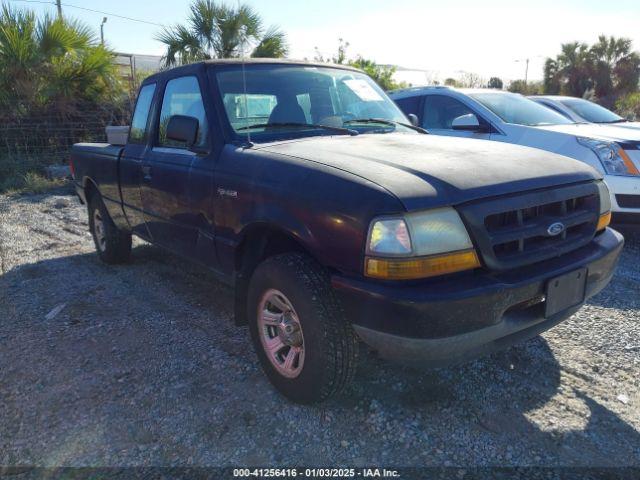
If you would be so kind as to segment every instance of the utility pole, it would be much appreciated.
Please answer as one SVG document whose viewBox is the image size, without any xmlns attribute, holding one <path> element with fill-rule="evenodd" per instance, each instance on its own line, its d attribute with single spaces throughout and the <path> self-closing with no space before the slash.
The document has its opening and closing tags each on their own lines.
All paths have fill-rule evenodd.
<svg viewBox="0 0 640 480">
<path fill-rule="evenodd" d="M 107 21 L 107 17 L 103 17 L 103 19 L 100 25 L 101 44 L 104 45 L 104 25 Z"/>
<path fill-rule="evenodd" d="M 515 60 L 515 62 L 519 62 L 524 61 L 525 63 L 525 75 L 524 80 L 525 88 L 527 84 L 528 74 L 528 70 L 530 58 L 526 58 L 526 59 L 519 60 L 521 59 Z"/>
<path fill-rule="evenodd" d="M 57 10 L 59 20 L 60 19 L 62 19 L 62 9 L 61 0 L 56 0 Z"/>
</svg>

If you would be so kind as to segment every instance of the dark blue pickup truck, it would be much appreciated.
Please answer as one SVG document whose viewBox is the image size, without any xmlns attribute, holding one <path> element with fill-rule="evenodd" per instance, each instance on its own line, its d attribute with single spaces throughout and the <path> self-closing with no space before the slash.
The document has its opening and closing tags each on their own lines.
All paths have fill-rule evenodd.
<svg viewBox="0 0 640 480">
<path fill-rule="evenodd" d="M 132 234 L 209 268 L 223 281 L 235 287 L 235 322 L 248 325 L 258 358 L 271 382 L 291 400 L 306 403 L 323 400 L 341 390 L 353 376 L 360 340 L 386 357 L 418 365 L 438 366 L 473 358 L 535 336 L 573 314 L 609 282 L 623 244 L 621 235 L 607 227 L 610 216 L 609 194 L 597 173 L 585 164 L 543 151 L 493 142 L 432 136 L 412 124 L 372 80 L 358 70 L 342 66 L 298 62 L 215 60 L 184 66 L 150 76 L 141 86 L 126 145 L 78 144 L 72 148 L 71 163 L 78 195 L 88 206 L 89 222 L 99 257 L 109 264 L 128 261 Z"/>
</svg>

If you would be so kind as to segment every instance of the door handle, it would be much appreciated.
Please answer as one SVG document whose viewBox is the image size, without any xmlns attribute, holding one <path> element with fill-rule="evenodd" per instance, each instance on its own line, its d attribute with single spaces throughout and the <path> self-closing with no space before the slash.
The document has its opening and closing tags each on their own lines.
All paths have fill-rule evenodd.
<svg viewBox="0 0 640 480">
<path fill-rule="evenodd" d="M 152 174 L 152 167 L 149 165 L 143 165 L 142 167 L 143 179 L 146 180 L 151 180 Z"/>
</svg>

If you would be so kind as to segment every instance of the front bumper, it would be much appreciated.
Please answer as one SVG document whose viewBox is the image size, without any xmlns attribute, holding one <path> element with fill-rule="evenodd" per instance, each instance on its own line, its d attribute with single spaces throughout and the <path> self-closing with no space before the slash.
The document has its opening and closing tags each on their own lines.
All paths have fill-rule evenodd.
<svg viewBox="0 0 640 480">
<path fill-rule="evenodd" d="M 548 280 L 583 267 L 588 269 L 585 297 L 589 298 L 604 288 L 611 279 L 624 241 L 619 233 L 611 229 L 607 229 L 586 246 L 557 258 L 529 266 L 501 273 L 474 272 L 433 279 L 415 284 L 393 284 L 333 275 L 332 282 L 347 315 L 361 339 L 384 357 L 407 364 L 435 367 L 461 362 L 502 349 L 537 335 L 567 318 L 578 310 L 581 305 L 569 308 L 549 318 L 545 318 L 544 292 Z"/>
<path fill-rule="evenodd" d="M 613 223 L 633 223 L 640 224 L 640 206 L 636 206 L 640 203 L 640 177 L 633 177 L 609 175 L 605 175 L 604 179 L 611 193 L 611 200 L 613 219 Z"/>
</svg>

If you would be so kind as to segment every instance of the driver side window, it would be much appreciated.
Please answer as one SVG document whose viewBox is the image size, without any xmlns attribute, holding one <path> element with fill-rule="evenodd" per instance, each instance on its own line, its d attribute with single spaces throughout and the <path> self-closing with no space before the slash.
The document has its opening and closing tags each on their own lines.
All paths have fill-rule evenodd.
<svg viewBox="0 0 640 480">
<path fill-rule="evenodd" d="M 184 144 L 171 140 L 166 137 L 166 128 L 171 116 L 176 115 L 184 115 L 194 117 L 199 120 L 199 126 L 195 145 L 199 147 L 204 147 L 207 142 L 207 132 L 208 128 L 204 106 L 197 78 L 193 76 L 186 76 L 173 79 L 167 82 L 161 109 L 159 129 L 159 145 L 165 147 L 184 148 Z"/>
<path fill-rule="evenodd" d="M 422 121 L 422 127 L 428 130 L 433 129 L 452 130 L 452 123 L 454 119 L 460 116 L 468 114 L 475 114 L 472 110 L 456 99 L 442 95 L 429 95 L 424 98 L 424 103 Z"/>
</svg>

